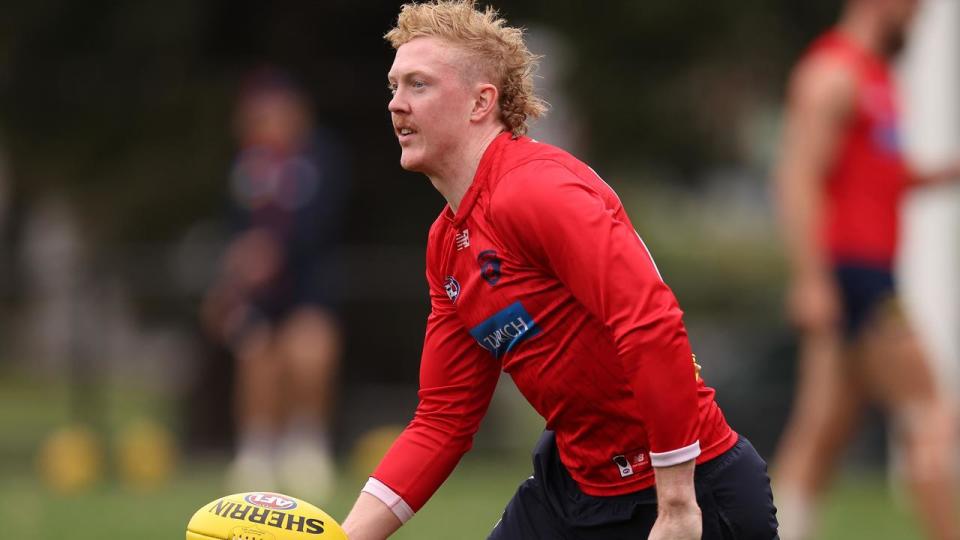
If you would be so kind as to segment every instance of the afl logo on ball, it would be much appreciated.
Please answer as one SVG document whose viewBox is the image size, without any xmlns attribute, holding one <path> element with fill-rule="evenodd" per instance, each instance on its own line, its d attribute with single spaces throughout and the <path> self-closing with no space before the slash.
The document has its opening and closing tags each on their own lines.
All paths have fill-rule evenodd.
<svg viewBox="0 0 960 540">
<path fill-rule="evenodd" d="M 297 501 L 279 494 L 269 493 L 251 493 L 244 497 L 245 501 L 255 506 L 276 510 L 291 510 L 297 507 Z"/>
<path fill-rule="evenodd" d="M 445 280 L 444 286 L 446 293 L 452 302 L 455 303 L 460 293 L 461 287 L 457 280 L 452 276 L 447 276 Z"/>
</svg>

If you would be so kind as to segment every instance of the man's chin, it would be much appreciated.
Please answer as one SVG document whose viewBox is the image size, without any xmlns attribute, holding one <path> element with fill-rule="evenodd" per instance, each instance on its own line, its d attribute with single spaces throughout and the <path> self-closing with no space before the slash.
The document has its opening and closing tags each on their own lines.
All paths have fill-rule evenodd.
<svg viewBox="0 0 960 540">
<path fill-rule="evenodd" d="M 400 166 L 405 170 L 413 172 L 422 172 L 422 160 L 417 157 L 411 156 L 401 155 L 400 162 Z"/>
</svg>

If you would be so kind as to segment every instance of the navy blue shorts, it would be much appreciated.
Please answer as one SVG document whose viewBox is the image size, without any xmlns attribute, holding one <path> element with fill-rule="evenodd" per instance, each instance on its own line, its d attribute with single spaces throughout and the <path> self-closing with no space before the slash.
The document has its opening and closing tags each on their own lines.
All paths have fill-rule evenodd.
<svg viewBox="0 0 960 540">
<path fill-rule="evenodd" d="M 234 328 L 228 339 L 230 345 L 237 346 L 247 338 L 252 330 L 263 325 L 275 329 L 300 309 L 313 308 L 336 315 L 338 307 L 335 288 L 340 282 L 334 265 L 327 263 L 330 259 L 327 254 L 320 252 L 313 266 L 300 262 L 298 266 L 287 268 L 274 277 L 270 282 L 252 293 L 246 299 L 250 309 Z"/>
<path fill-rule="evenodd" d="M 656 491 L 652 488 L 625 495 L 609 497 L 595 497 L 582 493 L 560 461 L 553 432 L 547 430 L 538 443 L 533 456 L 534 474 L 522 484 L 507 506 L 500 521 L 487 540 L 634 540 L 648 537 L 657 516 Z M 778 539 L 776 514 L 765 463 L 746 438 L 740 437 L 735 446 L 720 456 L 696 467 L 695 484 L 697 498 L 703 517 L 703 540 L 765 540 Z"/>
<path fill-rule="evenodd" d="M 840 263 L 835 266 L 834 271 L 840 292 L 844 317 L 844 326 L 845 334 L 848 339 L 856 337 L 875 314 L 881 305 L 896 298 L 894 275 L 892 269 L 853 263 Z"/>
</svg>

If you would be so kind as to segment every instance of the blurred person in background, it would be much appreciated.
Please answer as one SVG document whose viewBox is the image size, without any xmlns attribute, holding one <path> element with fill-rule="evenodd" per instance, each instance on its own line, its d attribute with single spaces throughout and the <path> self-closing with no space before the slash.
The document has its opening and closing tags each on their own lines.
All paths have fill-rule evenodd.
<svg viewBox="0 0 960 540">
<path fill-rule="evenodd" d="M 208 335 L 229 347 L 237 363 L 234 397 L 237 438 L 236 456 L 228 472 L 228 486 L 235 491 L 274 489 L 322 502 L 333 489 L 334 469 L 330 430 L 332 396 L 341 353 L 341 337 L 333 305 L 336 280 L 333 257 L 339 231 L 346 186 L 344 157 L 336 139 L 314 124 L 310 99 L 283 73 L 263 69 L 250 76 L 240 93 L 234 119 L 239 151 L 232 168 L 229 189 L 234 210 L 235 234 L 227 246 L 218 278 L 204 298 L 201 316 Z"/>
<path fill-rule="evenodd" d="M 389 536 L 427 502 L 471 446 L 502 371 L 507 372 L 548 426 L 534 450 L 533 475 L 522 483 L 488 538 L 500 540 L 645 538 L 671 540 L 735 538 L 765 540 L 776 538 L 776 517 L 765 464 L 747 440 L 731 430 L 694 360 L 680 309 L 612 189 L 586 165 L 559 148 L 524 137 L 528 120 L 542 116 L 546 106 L 534 93 L 535 56 L 527 49 L 521 29 L 509 27 L 491 7 L 480 12 L 472 0 L 445 0 L 403 6 L 396 25 L 386 36 L 397 52 L 387 78 L 393 95 L 388 105 L 404 169 L 424 173 L 448 203 L 428 232 L 426 275 L 431 305 L 421 360 L 419 403 L 413 419 L 374 471 L 343 525 L 351 540 L 381 540 Z M 477 531 L 460 531 L 447 537 L 474 537 Z"/>
<path fill-rule="evenodd" d="M 898 303 L 893 272 L 899 224 L 899 206 L 907 188 L 946 182 L 960 177 L 960 162 L 940 170 L 920 173 L 906 164 L 899 139 L 897 102 L 890 61 L 902 47 L 918 0 L 847 0 L 839 24 L 814 42 L 796 67 L 790 80 L 782 154 L 777 173 L 778 203 L 784 231 L 790 275 L 787 302 L 788 316 L 802 334 L 797 397 L 774 462 L 774 484 L 780 509 L 781 535 L 786 540 L 811 538 L 815 531 L 815 506 L 867 402 L 878 402 L 888 415 L 893 433 L 905 451 L 907 475 L 917 510 L 930 537 L 944 540 L 960 538 L 956 517 L 955 479 L 953 469 L 955 428 L 947 396 L 942 395 L 921 346 Z"/>
</svg>

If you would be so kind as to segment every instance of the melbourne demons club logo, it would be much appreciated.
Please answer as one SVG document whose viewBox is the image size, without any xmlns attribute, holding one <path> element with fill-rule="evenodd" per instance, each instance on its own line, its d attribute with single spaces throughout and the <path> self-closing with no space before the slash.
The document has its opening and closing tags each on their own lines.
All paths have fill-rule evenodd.
<svg viewBox="0 0 960 540">
<path fill-rule="evenodd" d="M 282 495 L 271 493 L 258 493 L 247 494 L 244 498 L 245 501 L 255 506 L 276 510 L 290 510 L 297 507 L 297 502 L 290 498 Z"/>
<path fill-rule="evenodd" d="M 459 283 L 453 276 L 447 276 L 444 285 L 445 291 L 452 303 L 455 303 L 460 294 L 461 288 Z"/>
<path fill-rule="evenodd" d="M 481 276 L 491 286 L 496 285 L 501 276 L 501 262 L 494 250 L 486 250 L 479 253 L 477 260 L 480 267 Z"/>
</svg>

